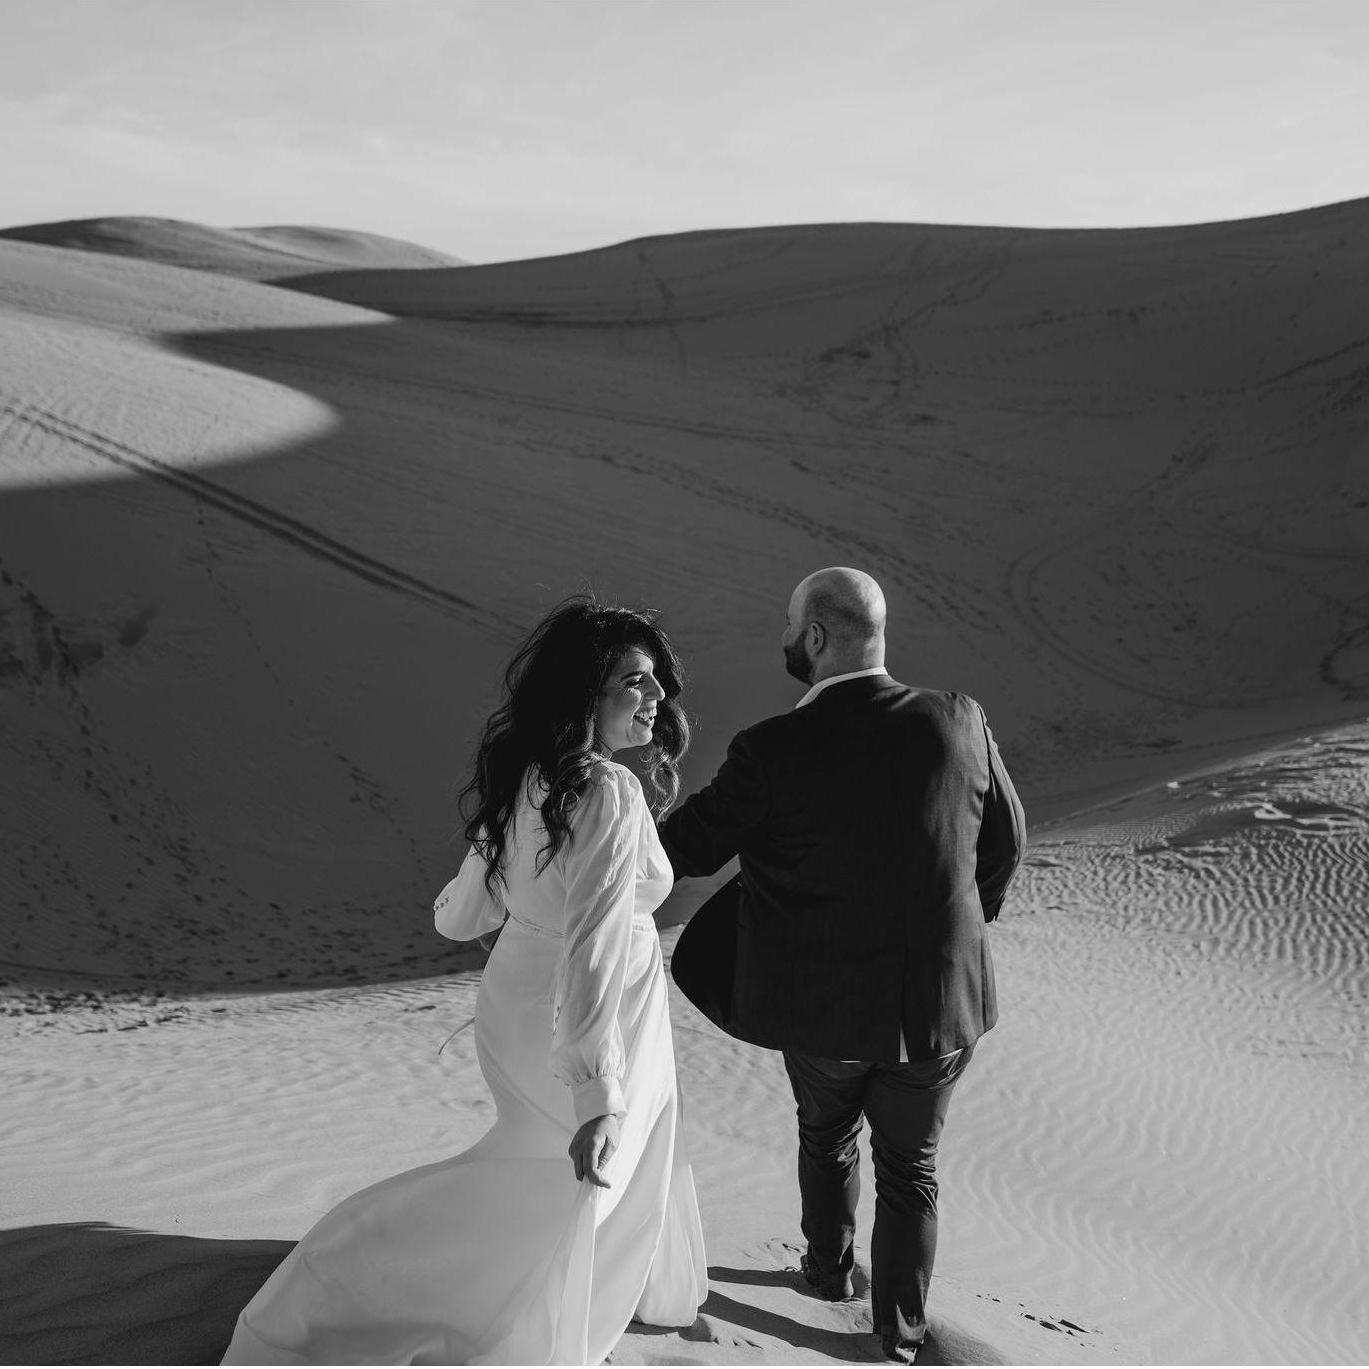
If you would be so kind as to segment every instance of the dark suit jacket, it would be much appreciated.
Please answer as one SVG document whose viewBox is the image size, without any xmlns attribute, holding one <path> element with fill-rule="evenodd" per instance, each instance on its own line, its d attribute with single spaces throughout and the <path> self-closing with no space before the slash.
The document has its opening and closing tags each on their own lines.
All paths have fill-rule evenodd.
<svg viewBox="0 0 1369 1369">
<path fill-rule="evenodd" d="M 971 1044 L 994 1024 L 997 1015 L 993 970 L 984 924 L 996 917 L 1023 850 L 1026 821 L 979 704 L 963 694 L 911 689 L 882 674 L 829 685 L 809 704 L 738 733 L 715 780 L 664 819 L 659 832 L 677 876 L 708 875 L 739 854 L 739 887 L 726 886 L 715 899 L 735 902 L 735 969 L 724 1024 L 733 1034 L 757 1044 L 842 1059 L 898 1062 L 901 1028 L 910 1060 L 933 1058 Z M 676 952 L 686 950 L 687 928 Z"/>
</svg>

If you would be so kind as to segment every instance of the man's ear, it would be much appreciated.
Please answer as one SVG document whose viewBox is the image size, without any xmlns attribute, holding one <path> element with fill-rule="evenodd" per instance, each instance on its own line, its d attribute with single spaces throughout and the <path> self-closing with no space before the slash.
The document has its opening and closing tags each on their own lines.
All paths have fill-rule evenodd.
<svg viewBox="0 0 1369 1369">
<path fill-rule="evenodd" d="M 809 627 L 810 639 L 814 653 L 820 652 L 825 645 L 827 633 L 822 624 L 814 622 Z"/>
</svg>

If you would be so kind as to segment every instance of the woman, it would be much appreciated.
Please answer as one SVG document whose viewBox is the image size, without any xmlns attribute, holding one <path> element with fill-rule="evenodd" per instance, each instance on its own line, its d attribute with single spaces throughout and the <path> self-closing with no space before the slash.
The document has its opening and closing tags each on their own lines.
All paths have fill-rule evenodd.
<svg viewBox="0 0 1369 1369">
<path fill-rule="evenodd" d="M 696 1197 L 684 1148 L 660 944 L 651 915 L 674 880 L 652 822 L 678 795 L 676 763 L 688 744 L 679 662 L 666 636 L 645 615 L 574 600 L 550 613 L 505 672 L 506 698 L 484 728 L 472 781 L 463 793 L 472 850 L 435 905 L 437 929 L 456 941 L 499 935 L 480 984 L 475 1021 L 476 1056 L 498 1109 L 495 1125 L 472 1149 L 447 1160 L 390 1178 L 344 1201 L 308 1233 L 243 1312 L 224 1363 L 595 1363 L 608 1354 L 632 1318 L 665 1327 L 690 1325 L 706 1295 L 707 1276 Z M 650 801 L 633 773 L 609 757 L 639 747 Z"/>
</svg>

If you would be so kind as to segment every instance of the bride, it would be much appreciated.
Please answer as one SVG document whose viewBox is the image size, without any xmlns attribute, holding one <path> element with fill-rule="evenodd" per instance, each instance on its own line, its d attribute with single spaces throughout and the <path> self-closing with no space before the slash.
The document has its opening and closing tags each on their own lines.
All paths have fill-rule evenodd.
<svg viewBox="0 0 1369 1369">
<path fill-rule="evenodd" d="M 539 625 L 505 672 L 506 697 L 485 727 L 467 788 L 469 855 L 434 907 L 438 932 L 457 941 L 498 935 L 479 988 L 475 1021 L 477 1059 L 498 1111 L 494 1127 L 466 1152 L 385 1180 L 341 1202 L 305 1236 L 241 1314 L 224 1364 L 319 1364 L 598 1363 L 633 1319 L 660 1326 L 689 1326 L 708 1291 L 697 1199 L 684 1146 L 661 950 L 651 914 L 671 889 L 673 876 L 652 821 L 678 794 L 676 764 L 688 742 L 678 658 L 664 633 L 641 613 L 576 600 L 557 608 Z M 649 794 L 612 753 L 639 746 Z"/>
</svg>

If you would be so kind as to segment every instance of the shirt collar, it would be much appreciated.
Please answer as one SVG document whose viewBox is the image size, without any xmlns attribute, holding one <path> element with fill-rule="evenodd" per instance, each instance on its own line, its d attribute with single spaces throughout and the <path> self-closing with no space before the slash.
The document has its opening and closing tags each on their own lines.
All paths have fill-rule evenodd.
<svg viewBox="0 0 1369 1369">
<path fill-rule="evenodd" d="M 812 702 L 823 690 L 832 685 L 851 680 L 885 674 L 887 669 L 883 666 L 879 666 L 830 676 L 813 685 L 798 702 L 795 706 L 796 710 Z"/>
</svg>

